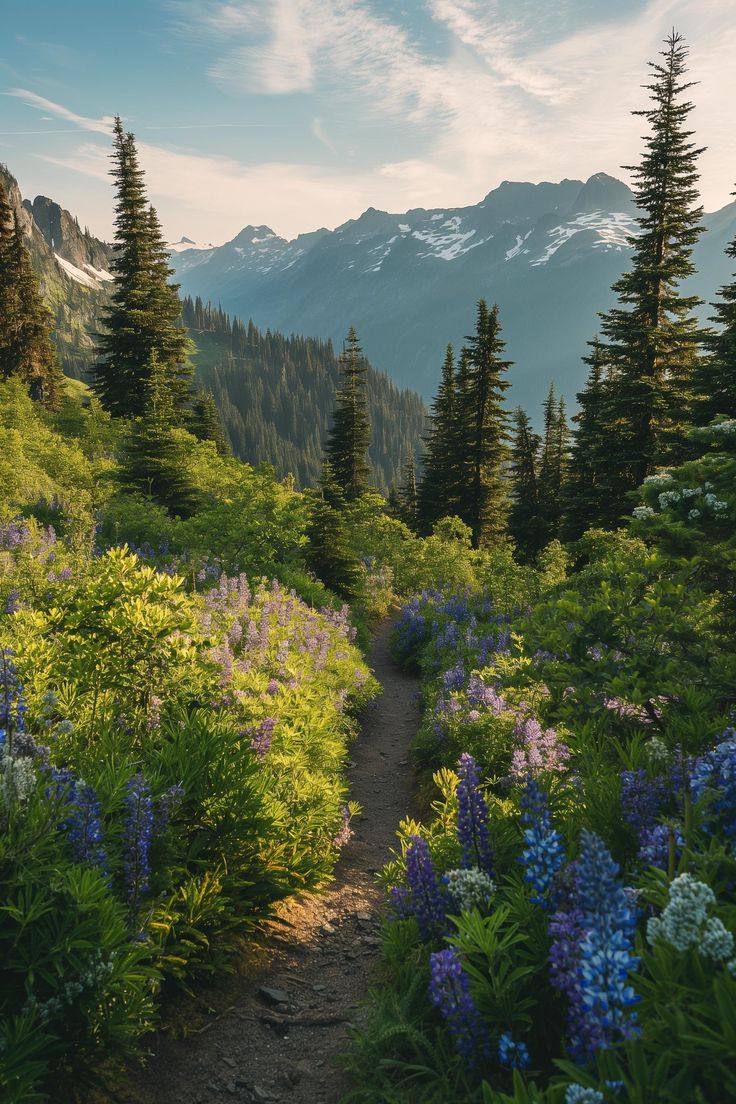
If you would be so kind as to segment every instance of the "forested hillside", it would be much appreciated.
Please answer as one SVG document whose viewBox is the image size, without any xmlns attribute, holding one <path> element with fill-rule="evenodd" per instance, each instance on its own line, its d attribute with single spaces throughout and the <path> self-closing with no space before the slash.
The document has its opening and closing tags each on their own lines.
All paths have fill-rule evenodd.
<svg viewBox="0 0 736 1104">
<path fill-rule="evenodd" d="M 323 446 L 329 428 L 332 400 L 338 376 L 337 358 L 331 342 L 307 337 L 259 331 L 252 321 L 246 324 L 209 305 L 186 298 L 183 303 L 182 318 L 197 349 L 193 356 L 197 381 L 213 393 L 233 454 L 250 463 L 271 462 L 280 476 L 293 473 L 299 486 L 315 485 L 321 467 Z M 426 414 L 423 402 L 415 392 L 399 389 L 388 376 L 368 368 L 367 386 L 368 402 L 373 430 L 369 454 L 376 484 L 383 491 L 400 482 L 407 456 L 420 453 Z"/>
</svg>

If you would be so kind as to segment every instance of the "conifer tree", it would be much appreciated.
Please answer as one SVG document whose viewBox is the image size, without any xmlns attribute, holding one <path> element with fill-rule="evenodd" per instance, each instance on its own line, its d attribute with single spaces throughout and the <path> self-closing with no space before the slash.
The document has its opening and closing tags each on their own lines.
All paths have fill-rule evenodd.
<svg viewBox="0 0 736 1104">
<path fill-rule="evenodd" d="M 171 393 L 171 419 L 181 420 L 189 394 L 190 367 L 188 357 L 190 344 L 185 331 L 180 325 L 181 306 L 178 297 L 178 286 L 169 282 L 172 276 L 158 219 L 147 201 L 144 182 L 133 135 L 125 133 L 119 117 L 115 119 L 112 174 L 116 187 L 115 251 L 111 264 L 114 280 L 111 302 L 104 315 L 105 332 L 97 336 L 97 362 L 94 369 L 94 389 L 106 409 L 117 416 L 137 416 L 142 414 L 150 368 L 155 359 L 161 374 L 161 385 Z"/>
<path fill-rule="evenodd" d="M 12 257 L 13 251 L 14 214 L 2 181 L 0 178 L 0 379 L 7 379 L 14 375 L 14 362 L 12 353 L 13 337 L 18 321 L 18 305 L 17 286 L 13 272 L 14 266 Z"/>
<path fill-rule="evenodd" d="M 188 428 L 200 440 L 211 441 L 215 444 L 218 454 L 222 456 L 230 456 L 230 449 L 227 442 L 216 403 L 211 391 L 206 389 L 198 389 L 193 396 L 190 420 Z"/>
<path fill-rule="evenodd" d="M 158 362 L 155 351 L 147 370 L 142 415 L 134 420 L 122 459 L 120 477 L 124 484 L 135 488 L 169 510 L 172 514 L 187 517 L 195 512 L 199 503 L 198 496 L 186 468 L 186 433 L 173 427 L 175 418 L 168 375 Z"/>
<path fill-rule="evenodd" d="M 567 422 L 564 398 L 556 399 L 554 385 L 550 384 L 548 396 L 544 404 L 544 434 L 539 472 L 538 490 L 543 546 L 558 537 L 562 510 L 562 494 L 569 456 L 569 428 Z"/>
<path fill-rule="evenodd" d="M 537 470 L 537 459 L 541 443 L 540 436 L 533 431 L 529 417 L 520 406 L 513 414 L 513 432 L 510 463 L 512 483 L 512 500 L 508 523 L 509 533 L 516 546 L 518 558 L 525 563 L 532 562 L 544 544 L 544 522 L 540 512 L 539 489 Z"/>
<path fill-rule="evenodd" d="M 353 500 L 366 491 L 369 485 L 370 470 L 367 459 L 368 448 L 370 443 L 370 425 L 366 389 L 367 365 L 362 352 L 355 329 L 351 325 L 344 350 L 338 361 L 340 378 L 332 424 L 325 447 L 325 464 L 329 467 L 330 479 L 341 491 L 347 500 Z"/>
<path fill-rule="evenodd" d="M 663 61 L 650 63 L 652 81 L 647 86 L 653 106 L 637 113 L 647 119 L 651 129 L 640 165 L 629 167 L 634 177 L 639 231 L 633 242 L 632 268 L 613 285 L 619 304 L 602 317 L 602 332 L 606 340 L 605 360 L 611 365 L 610 383 L 606 385 L 605 461 L 610 471 L 610 497 L 606 520 L 614 520 L 624 511 L 627 492 L 639 486 L 658 465 L 677 461 L 684 453 L 683 428 L 689 417 L 689 399 L 700 334 L 693 312 L 700 300 L 681 294 L 680 283 L 694 272 L 691 255 L 701 231 L 702 207 L 696 207 L 698 173 L 696 164 L 699 153 L 685 124 L 694 105 L 682 97 L 692 85 L 685 80 L 687 52 L 682 36 L 672 31 L 661 54 Z"/>
<path fill-rule="evenodd" d="M 736 272 L 733 281 L 720 288 L 718 301 L 713 304 L 715 314 L 709 319 L 720 327 L 706 337 L 708 355 L 701 360 L 696 371 L 695 388 L 696 395 L 694 421 L 700 425 L 708 425 L 718 414 L 736 419 Z M 726 252 L 729 257 L 736 259 L 736 237 L 727 247 Z"/>
<path fill-rule="evenodd" d="M 572 418 L 575 428 L 566 482 L 563 491 L 563 507 L 562 536 L 564 540 L 576 540 L 589 528 L 607 518 L 611 493 L 609 482 L 609 469 L 606 463 L 607 436 L 604 432 L 604 413 L 606 380 L 604 370 L 604 351 L 597 337 L 591 344 L 591 353 L 582 359 L 590 368 L 584 388 L 577 396 L 579 410 Z"/>
<path fill-rule="evenodd" d="M 320 489 L 309 493 L 310 509 L 307 533 L 306 562 L 311 571 L 328 587 L 347 600 L 352 601 L 360 597 L 361 585 L 359 562 L 351 548 L 345 520 L 346 497 L 334 479 L 328 462 L 324 466 Z"/>
<path fill-rule="evenodd" d="M 60 405 L 63 393 L 63 377 L 51 337 L 53 318 L 43 300 L 20 224 L 10 206 L 6 192 L 0 182 L 0 379 L 18 378 L 24 382 L 33 398 L 53 410 Z"/>
<path fill-rule="evenodd" d="M 418 489 L 414 453 L 410 452 L 403 470 L 403 481 L 399 493 L 400 515 L 402 521 L 413 531 L 417 531 L 418 517 Z"/>
<path fill-rule="evenodd" d="M 455 431 L 456 401 L 456 384 L 454 350 L 450 343 L 447 348 L 439 385 L 433 401 L 429 421 L 429 431 L 424 438 L 426 448 L 422 466 L 422 474 L 418 489 L 418 520 L 421 533 L 429 534 L 434 524 L 440 517 L 452 514 L 455 491 L 452 467 L 453 435 Z"/>
<path fill-rule="evenodd" d="M 461 417 L 469 432 L 469 476 L 467 508 L 461 516 L 471 529 L 473 548 L 479 548 L 499 538 L 505 533 L 508 508 L 507 484 L 502 470 L 508 457 L 508 416 L 503 403 L 503 396 L 510 383 L 503 377 L 512 363 L 501 357 L 506 344 L 502 341 L 497 305 L 489 310 L 485 301 L 481 299 L 478 304 L 476 332 L 467 338 L 467 389 L 462 398 Z"/>
</svg>

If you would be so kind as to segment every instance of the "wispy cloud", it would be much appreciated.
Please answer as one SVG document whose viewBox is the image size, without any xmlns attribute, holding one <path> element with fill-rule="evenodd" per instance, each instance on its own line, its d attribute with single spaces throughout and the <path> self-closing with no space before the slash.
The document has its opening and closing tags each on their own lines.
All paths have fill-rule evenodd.
<svg viewBox="0 0 736 1104">
<path fill-rule="evenodd" d="M 63 119 L 74 124 L 83 130 L 109 135 L 114 121 L 113 116 L 105 116 L 101 118 L 94 118 L 77 114 L 64 106 L 49 100 L 29 90 L 20 88 L 11 88 L 4 94 L 21 100 L 30 106 L 47 112 L 52 116 Z"/>
</svg>

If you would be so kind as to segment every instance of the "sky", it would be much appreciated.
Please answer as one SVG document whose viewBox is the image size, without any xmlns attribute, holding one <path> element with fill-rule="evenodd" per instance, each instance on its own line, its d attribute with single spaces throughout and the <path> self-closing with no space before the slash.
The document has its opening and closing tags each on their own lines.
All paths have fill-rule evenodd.
<svg viewBox="0 0 736 1104">
<path fill-rule="evenodd" d="M 104 239 L 112 236 L 113 201 L 108 162 L 110 123 L 116 113 L 136 135 L 150 195 L 171 242 L 185 235 L 196 241 L 219 243 L 234 237 L 245 224 L 267 225 L 287 238 L 323 226 L 332 228 L 372 206 L 390 211 L 474 204 L 504 180 L 584 179 L 601 170 L 628 180 L 620 166 L 638 160 L 647 123 L 630 112 L 646 106 L 647 66 L 673 25 L 688 38 L 695 110 L 691 117 L 699 145 L 708 146 L 700 161 L 703 202 L 710 212 L 728 203 L 736 178 L 736 129 L 732 123 L 736 89 L 736 13 L 733 0 L 168 0 L 32 0 L 0 0 L 4 32 L 0 41 L 0 157 L 19 180 L 24 196 L 49 195 Z"/>
</svg>

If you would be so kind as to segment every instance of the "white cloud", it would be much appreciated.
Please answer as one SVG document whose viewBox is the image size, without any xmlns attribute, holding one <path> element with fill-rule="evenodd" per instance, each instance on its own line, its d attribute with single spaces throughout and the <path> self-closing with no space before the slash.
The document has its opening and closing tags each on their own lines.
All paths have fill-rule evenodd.
<svg viewBox="0 0 736 1104">
<path fill-rule="evenodd" d="M 82 116 L 59 104 L 53 102 L 28 90 L 20 88 L 9 89 L 5 94 L 22 100 L 30 106 L 47 112 L 51 115 L 72 123 L 84 130 L 110 135 L 114 119 L 111 115 L 100 118 L 93 118 Z"/>
</svg>

